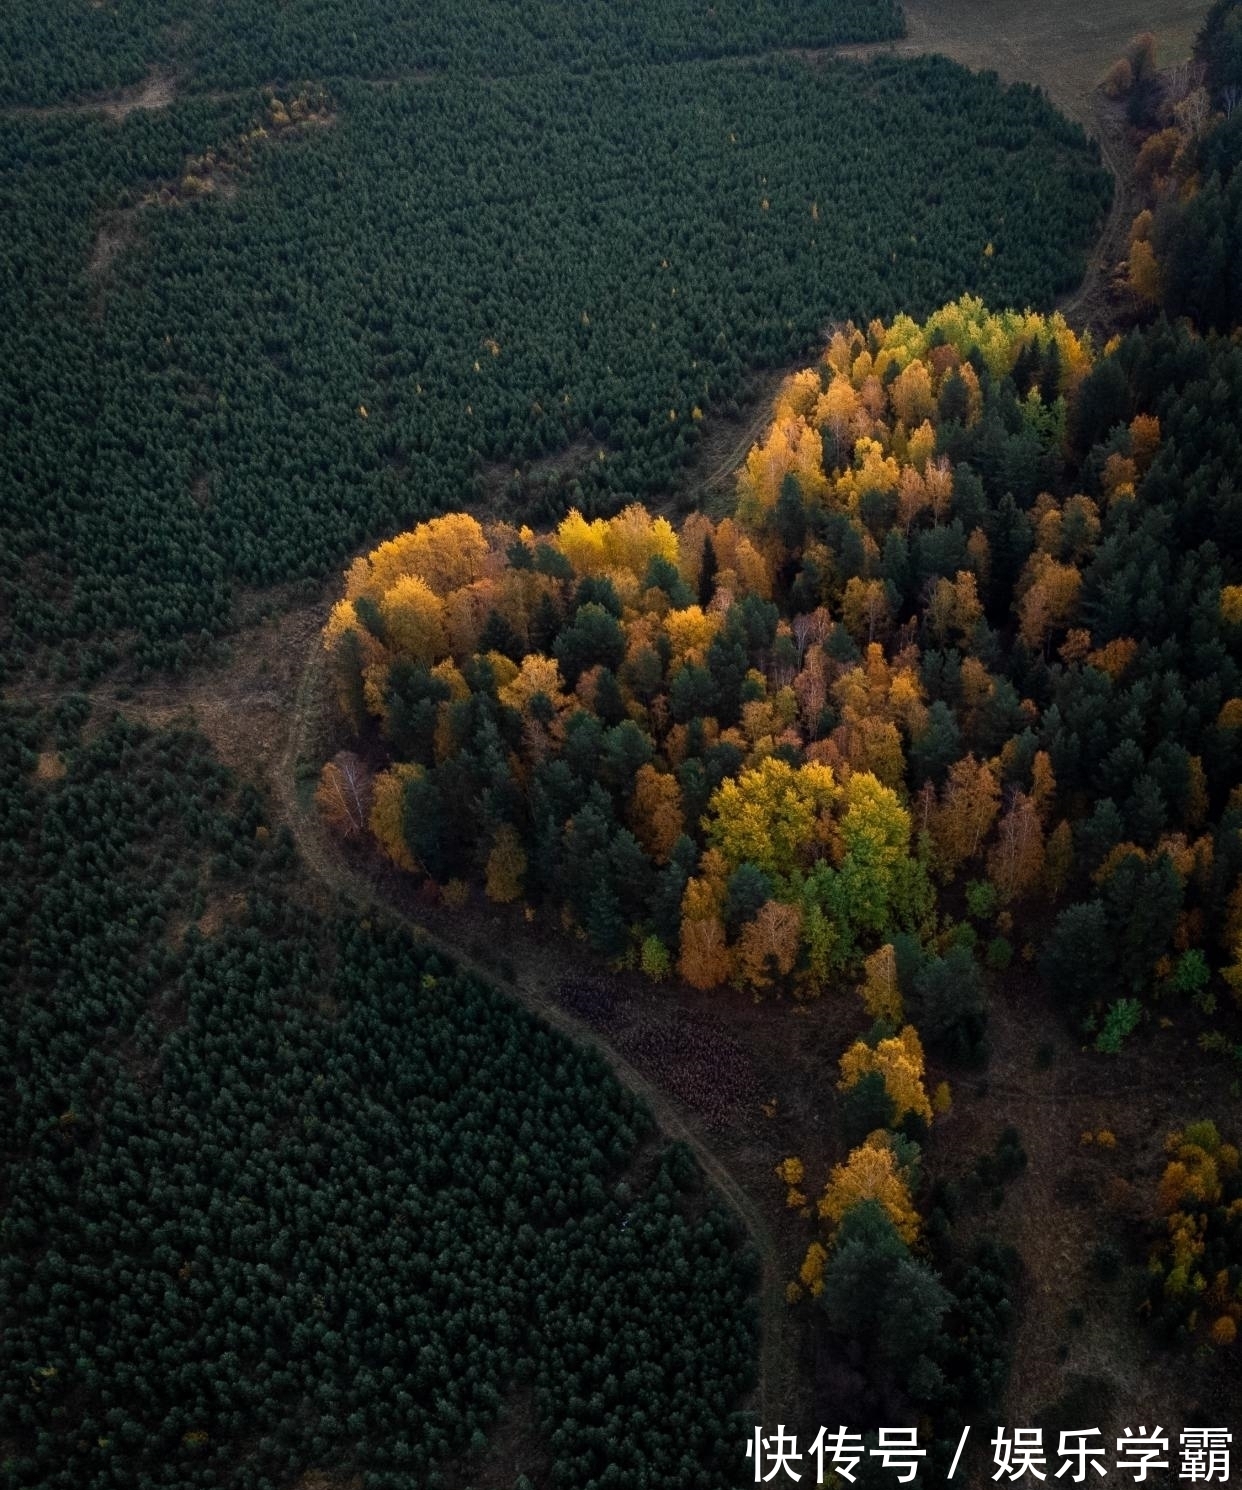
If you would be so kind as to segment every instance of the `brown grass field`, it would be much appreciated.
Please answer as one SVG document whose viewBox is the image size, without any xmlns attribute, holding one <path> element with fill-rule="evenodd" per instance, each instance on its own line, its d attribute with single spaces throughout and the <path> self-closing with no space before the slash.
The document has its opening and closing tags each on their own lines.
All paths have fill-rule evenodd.
<svg viewBox="0 0 1242 1490">
<path fill-rule="evenodd" d="M 1136 34 L 1149 30 L 1157 38 L 1157 57 L 1161 67 L 1188 58 L 1195 35 L 1209 6 L 1203 0 L 1031 0 L 904 0 L 908 37 L 890 46 L 844 49 L 867 55 L 882 50 L 903 54 L 941 52 L 971 68 L 996 71 L 1005 81 L 1026 81 L 1039 85 L 1062 110 L 1089 128 L 1094 122 L 1093 93 L 1103 74 Z"/>
</svg>

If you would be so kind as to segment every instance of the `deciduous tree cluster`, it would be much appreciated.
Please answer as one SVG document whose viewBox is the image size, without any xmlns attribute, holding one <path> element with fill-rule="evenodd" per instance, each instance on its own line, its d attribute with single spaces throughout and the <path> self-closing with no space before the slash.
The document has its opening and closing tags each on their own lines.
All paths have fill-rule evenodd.
<svg viewBox="0 0 1242 1490">
<path fill-rule="evenodd" d="M 1169 1158 L 1158 1185 L 1157 1204 L 1166 1231 L 1154 1248 L 1146 1309 L 1153 1324 L 1169 1339 L 1198 1339 L 1223 1350 L 1235 1345 L 1242 1322 L 1242 1174 L 1237 1147 L 1224 1140 L 1212 1121 L 1200 1121 L 1170 1135 L 1165 1145 Z"/>
<path fill-rule="evenodd" d="M 1237 347 L 1160 327 L 1100 352 L 1057 317 L 990 313 L 968 297 L 929 318 L 838 330 L 819 364 L 786 380 L 771 425 L 744 463 L 734 517 L 690 516 L 678 531 L 635 505 L 611 520 L 570 515 L 549 535 L 449 516 L 394 539 L 354 565 L 325 635 L 342 704 L 376 774 L 375 798 L 404 805 L 373 816 L 388 854 L 437 880 L 485 878 L 493 899 L 561 909 L 599 951 L 709 988 L 723 983 L 814 992 L 856 978 L 874 1015 L 899 1020 L 902 991 L 890 947 L 903 937 L 939 957 L 948 925 L 937 889 L 986 874 L 993 916 L 1065 903 L 1040 965 L 1076 1020 L 1101 1020 L 1110 1003 L 1179 987 L 1179 957 L 1233 957 L 1239 863 L 1233 794 L 1242 711 L 1229 408 L 1242 394 Z M 933 1039 L 976 1050 L 978 1003 L 969 978 L 941 977 L 934 967 L 905 980 Z M 1223 414 L 1205 425 L 1194 412 L 1208 396 Z"/>
</svg>

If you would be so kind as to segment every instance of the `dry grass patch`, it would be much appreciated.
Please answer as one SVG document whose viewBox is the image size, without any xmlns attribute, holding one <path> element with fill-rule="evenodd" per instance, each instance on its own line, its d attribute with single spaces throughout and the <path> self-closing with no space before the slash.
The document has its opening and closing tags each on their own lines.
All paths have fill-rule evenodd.
<svg viewBox="0 0 1242 1490">
<path fill-rule="evenodd" d="M 67 769 L 64 759 L 59 751 L 44 751 L 39 754 L 34 774 L 35 781 L 44 784 L 49 784 L 61 780 L 66 775 Z"/>
<path fill-rule="evenodd" d="M 107 274 L 120 253 L 137 241 L 136 209 L 129 209 L 110 214 L 99 227 L 87 265 L 88 276 L 94 280 L 99 280 Z"/>
<path fill-rule="evenodd" d="M 1207 0 L 1094 0 L 1088 5 L 1065 0 L 904 0 L 908 35 L 899 42 L 841 49 L 844 55 L 866 56 L 888 51 L 905 56 L 938 51 L 971 68 L 993 70 L 1008 82 L 1025 81 L 1039 86 L 1065 112 L 1088 128 L 1094 128 L 1093 96 L 1103 76 L 1136 33 L 1149 30 L 1156 36 L 1158 61 L 1164 66 L 1189 56 L 1194 38 L 1208 10 Z"/>
</svg>

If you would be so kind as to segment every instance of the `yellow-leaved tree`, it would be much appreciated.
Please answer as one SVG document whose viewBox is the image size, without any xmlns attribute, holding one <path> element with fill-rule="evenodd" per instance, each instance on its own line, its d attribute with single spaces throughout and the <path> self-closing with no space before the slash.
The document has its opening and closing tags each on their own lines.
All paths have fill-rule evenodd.
<svg viewBox="0 0 1242 1490">
<path fill-rule="evenodd" d="M 730 871 L 747 860 L 772 875 L 786 875 L 829 840 L 829 813 L 840 794 L 831 767 L 813 762 L 796 768 L 780 757 L 767 757 L 755 767 L 723 782 L 712 795 L 705 825 L 709 842 L 721 852 Z"/>
<path fill-rule="evenodd" d="M 404 575 L 395 581 L 392 587 L 385 592 L 379 604 L 387 638 L 394 650 L 404 656 L 431 666 L 445 655 L 447 647 L 443 603 L 426 582 L 416 575 Z"/>
<path fill-rule="evenodd" d="M 350 566 L 346 576 L 346 594 L 351 601 L 364 597 L 378 601 L 402 578 L 416 576 L 440 597 L 483 576 L 489 557 L 489 545 L 479 522 L 467 513 L 452 513 L 431 520 L 382 544 Z"/>
<path fill-rule="evenodd" d="M 399 867 L 412 873 L 418 868 L 406 842 L 404 827 L 404 801 L 407 784 L 422 775 L 422 769 L 415 764 L 399 763 L 374 778 L 369 826 L 377 842 L 390 860 Z"/>
<path fill-rule="evenodd" d="M 955 873 L 959 866 L 977 854 L 996 820 L 1000 806 L 1000 788 L 996 773 L 988 764 L 978 762 L 972 754 L 951 765 L 937 810 L 932 814 L 931 829 L 936 849 L 938 866 L 946 878 Z"/>
<path fill-rule="evenodd" d="M 1242 624 L 1242 586 L 1224 586 L 1220 592 L 1220 612 L 1222 620 L 1232 625 Z"/>
<path fill-rule="evenodd" d="M 902 1019 L 903 1005 L 898 980 L 895 950 L 892 944 L 888 942 L 864 960 L 865 979 L 859 991 L 864 1006 L 873 1019 L 883 1020 L 894 1026 Z"/>
<path fill-rule="evenodd" d="M 890 1135 L 882 1130 L 877 1130 L 849 1155 L 845 1163 L 834 1167 L 817 1205 L 818 1215 L 836 1226 L 852 1207 L 864 1201 L 873 1200 L 880 1204 L 888 1215 L 895 1229 L 908 1245 L 917 1241 L 920 1220 Z"/>
<path fill-rule="evenodd" d="M 498 696 L 502 704 L 524 715 L 528 713 L 532 699 L 541 694 L 557 714 L 568 707 L 570 701 L 565 692 L 558 664 L 555 660 L 532 652 L 525 656 L 515 675 L 498 689 Z"/>
<path fill-rule="evenodd" d="M 882 1076 L 894 1110 L 893 1121 L 899 1123 L 911 1112 L 930 1122 L 932 1118 L 932 1107 L 924 1087 L 925 1058 L 921 1042 L 914 1027 L 907 1024 L 896 1037 L 881 1040 L 874 1048 L 859 1040 L 843 1054 L 840 1061 L 841 1077 L 837 1087 L 846 1092 L 870 1072 L 878 1072 Z"/>
</svg>

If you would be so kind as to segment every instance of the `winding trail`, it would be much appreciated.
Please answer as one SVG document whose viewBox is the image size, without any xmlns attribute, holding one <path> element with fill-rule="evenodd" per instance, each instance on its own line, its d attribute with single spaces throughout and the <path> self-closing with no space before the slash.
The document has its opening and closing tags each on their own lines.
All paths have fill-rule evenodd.
<svg viewBox="0 0 1242 1490">
<path fill-rule="evenodd" d="M 1138 210 L 1133 173 L 1133 152 L 1126 140 L 1121 108 L 1097 94 L 1095 105 L 1095 125 L 1091 132 L 1100 149 L 1102 161 L 1114 179 L 1114 191 L 1107 218 L 1087 263 L 1082 282 L 1074 292 L 1060 301 L 1057 307 L 1075 330 L 1107 331 L 1111 321 L 1110 282 L 1115 266 L 1125 257 L 1129 230 Z"/>
<path fill-rule="evenodd" d="M 370 909 L 410 930 L 417 940 L 504 993 L 568 1037 L 598 1051 L 619 1081 L 649 1107 L 666 1138 L 682 1142 L 693 1152 L 705 1176 L 746 1232 L 760 1263 L 759 1312 L 760 1334 L 755 1409 L 762 1424 L 790 1399 L 781 1389 L 792 1367 L 786 1344 L 787 1311 L 781 1262 L 774 1238 L 759 1206 L 713 1150 L 686 1122 L 677 1104 L 639 1072 L 600 1032 L 568 1012 L 555 999 L 549 982 L 526 971 L 507 978 L 435 932 L 391 901 L 369 877 L 344 860 L 313 806 L 301 798 L 297 775 L 299 766 L 314 761 L 324 713 L 326 682 L 322 645 L 316 629 L 293 703 L 286 747 L 272 769 L 272 783 L 284 819 L 309 870 L 338 895 L 358 909 Z"/>
</svg>

